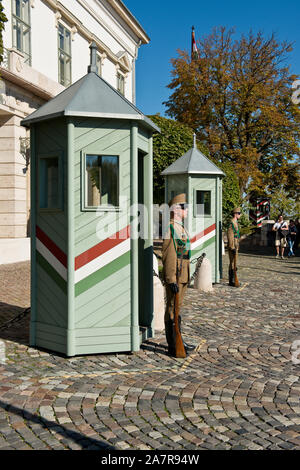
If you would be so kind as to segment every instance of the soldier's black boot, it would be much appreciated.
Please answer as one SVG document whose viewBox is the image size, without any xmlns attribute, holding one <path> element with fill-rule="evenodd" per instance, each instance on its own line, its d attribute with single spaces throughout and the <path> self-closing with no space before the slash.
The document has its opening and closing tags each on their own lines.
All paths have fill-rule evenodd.
<svg viewBox="0 0 300 470">
<path fill-rule="evenodd" d="M 182 339 L 185 350 L 187 354 L 194 350 L 195 348 L 195 346 L 194 345 L 190 345 L 186 343 L 183 339 L 182 337 Z M 180 334 L 181 332 L 181 316 L 179 316 L 178 319 Z"/>
<path fill-rule="evenodd" d="M 234 272 L 232 268 L 229 268 L 229 286 L 235 286 L 234 279 Z"/>
<path fill-rule="evenodd" d="M 172 320 L 167 320 L 169 321 L 165 322 L 165 330 L 166 338 L 168 346 L 168 352 L 170 355 L 175 357 L 175 339 L 174 328 L 174 324 Z"/>
</svg>

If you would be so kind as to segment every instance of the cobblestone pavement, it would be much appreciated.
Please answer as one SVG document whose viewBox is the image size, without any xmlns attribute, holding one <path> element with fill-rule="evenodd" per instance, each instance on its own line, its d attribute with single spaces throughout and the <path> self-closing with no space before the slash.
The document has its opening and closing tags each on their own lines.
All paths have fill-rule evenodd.
<svg viewBox="0 0 300 470">
<path fill-rule="evenodd" d="M 292 343 L 300 338 L 300 290 L 300 259 L 276 260 L 273 255 L 241 254 L 239 264 L 240 289 L 227 286 L 227 256 L 223 257 L 225 279 L 208 294 L 189 289 L 182 309 L 184 338 L 199 348 L 185 359 L 173 359 L 166 354 L 166 344 L 163 334 L 159 334 L 152 340 L 145 342 L 139 353 L 85 356 L 70 358 L 28 347 L 28 316 L 4 329 L 0 329 L 0 337 L 5 343 L 7 361 L 0 366 L 0 449 L 156 449 L 165 450 L 232 449 L 300 449 L 300 366 L 292 360 Z M 1 290 L 1 320 L 5 321 L 29 305 L 29 265 L 23 264 L 0 268 Z"/>
</svg>

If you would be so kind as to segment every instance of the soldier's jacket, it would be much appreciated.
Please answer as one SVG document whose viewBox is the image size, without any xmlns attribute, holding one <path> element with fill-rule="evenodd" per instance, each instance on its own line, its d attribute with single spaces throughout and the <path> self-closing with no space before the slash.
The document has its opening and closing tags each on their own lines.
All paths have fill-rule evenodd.
<svg viewBox="0 0 300 470">
<path fill-rule="evenodd" d="M 239 230 L 238 222 L 233 219 L 232 219 L 229 225 L 227 232 L 228 244 L 228 248 L 230 249 L 234 249 L 238 250 L 239 248 L 239 241 L 240 237 Z"/>
<path fill-rule="evenodd" d="M 178 221 L 171 220 L 170 226 L 163 242 L 162 253 L 162 259 L 164 270 L 164 279 L 168 284 L 177 282 L 176 277 L 177 268 L 179 272 L 178 283 L 188 283 L 190 279 L 190 242 L 188 233 Z M 183 258 L 181 261 L 181 251 L 183 251 Z"/>
</svg>

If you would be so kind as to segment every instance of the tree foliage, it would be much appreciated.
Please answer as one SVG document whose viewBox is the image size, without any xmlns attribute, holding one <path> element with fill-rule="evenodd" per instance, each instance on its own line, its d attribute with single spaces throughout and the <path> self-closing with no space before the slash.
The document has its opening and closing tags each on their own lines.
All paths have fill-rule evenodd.
<svg viewBox="0 0 300 470">
<path fill-rule="evenodd" d="M 279 214 L 281 214 L 285 217 L 287 217 L 295 219 L 300 217 L 300 202 L 299 193 L 297 198 L 291 197 L 289 195 L 285 190 L 283 184 L 276 189 L 271 196 L 271 210 L 270 215 L 271 219 L 276 220 Z"/>
<path fill-rule="evenodd" d="M 160 204 L 164 202 L 164 177 L 161 176 L 161 172 L 188 151 L 193 145 L 193 130 L 187 126 L 179 123 L 171 119 L 165 118 L 157 114 L 148 117 L 161 129 L 161 133 L 154 134 L 153 141 L 153 177 L 154 195 L 153 199 L 155 204 Z M 199 150 L 207 155 L 207 151 L 201 144 L 197 144 Z"/>
<path fill-rule="evenodd" d="M 223 224 L 225 228 L 227 226 L 232 216 L 232 210 L 236 207 L 241 205 L 241 200 L 239 188 L 239 182 L 237 176 L 231 163 L 227 162 L 219 163 L 215 162 L 222 171 L 224 172 L 225 176 L 222 180 L 222 214 Z"/>
<path fill-rule="evenodd" d="M 2 1 L 0 0 L 0 64 L 2 63 L 3 59 L 3 37 L 2 33 L 5 27 L 5 25 L 4 25 L 7 20 L 7 18 L 4 12 L 4 7 L 3 9 Z"/>
<path fill-rule="evenodd" d="M 234 39 L 234 31 L 222 27 L 214 29 L 210 35 L 197 42 L 199 54 L 197 59 L 192 60 L 187 52 L 178 51 L 179 56 L 173 60 L 172 80 L 168 87 L 173 91 L 168 101 L 164 103 L 167 107 L 167 114 L 178 121 L 186 124 L 196 131 L 198 139 L 207 147 L 211 156 L 218 162 L 228 161 L 232 163 L 238 176 L 241 195 L 245 192 L 263 192 L 266 186 L 275 189 L 280 181 L 288 188 L 292 185 L 299 166 L 300 146 L 300 108 L 291 101 L 293 81 L 298 77 L 290 75 L 289 67 L 284 64 L 288 53 L 293 49 L 287 42 L 278 43 L 274 35 L 265 39 L 261 32 L 255 35 L 251 32 L 238 39 Z"/>
<path fill-rule="evenodd" d="M 153 143 L 153 169 L 154 203 L 161 204 L 164 202 L 164 188 L 165 184 L 164 177 L 161 176 L 161 172 L 188 151 L 193 145 L 193 130 L 187 126 L 170 119 L 157 115 L 148 117 L 161 128 L 161 133 L 154 134 Z M 222 180 L 222 187 L 223 223 L 225 227 L 231 216 L 231 211 L 241 203 L 238 179 L 231 163 L 227 162 L 219 163 L 212 159 L 204 145 L 197 141 L 197 148 L 210 159 L 224 172 L 225 176 Z"/>
</svg>

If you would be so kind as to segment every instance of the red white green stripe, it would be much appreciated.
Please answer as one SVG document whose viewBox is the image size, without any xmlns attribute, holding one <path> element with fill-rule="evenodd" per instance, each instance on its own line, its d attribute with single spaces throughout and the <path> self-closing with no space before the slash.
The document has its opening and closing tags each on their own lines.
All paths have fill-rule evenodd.
<svg viewBox="0 0 300 470">
<path fill-rule="evenodd" d="M 212 224 L 212 225 L 200 232 L 198 234 L 191 238 L 192 251 L 193 250 L 195 250 L 207 242 L 210 241 L 212 242 L 216 234 L 216 224 Z"/>
<path fill-rule="evenodd" d="M 74 268 L 75 266 L 75 293 L 78 295 L 123 267 L 130 262 L 130 242 L 129 225 L 123 229 L 79 255 L 75 259 Z M 36 229 L 36 246 L 39 256 L 40 264 L 60 287 L 67 281 L 67 256 L 38 226 Z M 60 277 L 63 282 L 57 282 Z"/>
</svg>

